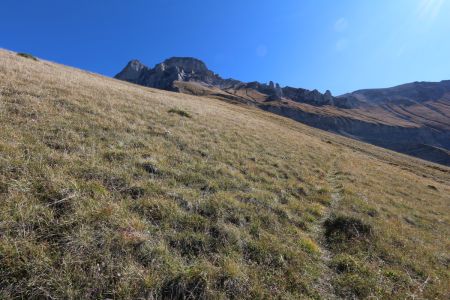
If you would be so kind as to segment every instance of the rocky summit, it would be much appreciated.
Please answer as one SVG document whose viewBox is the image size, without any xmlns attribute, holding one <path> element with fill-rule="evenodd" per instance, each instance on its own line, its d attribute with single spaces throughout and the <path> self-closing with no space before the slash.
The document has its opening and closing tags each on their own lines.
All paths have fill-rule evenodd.
<svg viewBox="0 0 450 300">
<path fill-rule="evenodd" d="M 292 87 L 283 87 L 272 81 L 268 83 L 252 82 L 244 82 L 234 79 L 224 79 L 209 69 L 204 62 L 195 58 L 187 57 L 172 57 L 150 68 L 136 60 L 132 60 L 115 78 L 150 87 L 200 96 L 207 96 L 234 103 L 252 105 L 315 127 L 427 160 L 450 166 L 450 81 L 432 82 L 415 82 L 391 88 L 361 90 L 336 97 L 328 90 L 324 94 L 318 91 Z"/>
</svg>

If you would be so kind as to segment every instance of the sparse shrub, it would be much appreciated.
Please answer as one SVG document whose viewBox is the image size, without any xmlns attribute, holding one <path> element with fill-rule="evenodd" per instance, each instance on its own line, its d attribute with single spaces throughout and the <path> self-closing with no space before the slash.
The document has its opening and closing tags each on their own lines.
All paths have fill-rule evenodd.
<svg viewBox="0 0 450 300">
<path fill-rule="evenodd" d="M 34 60 L 34 61 L 38 61 L 38 59 L 34 56 L 28 53 L 17 53 L 17 55 L 22 57 Z"/>
<path fill-rule="evenodd" d="M 372 226 L 353 216 L 348 216 L 340 215 L 338 216 L 332 216 L 326 220 L 324 224 L 325 228 L 325 235 L 329 243 L 336 244 L 343 243 L 347 242 L 351 240 L 365 240 L 373 235 L 373 231 Z"/>
<path fill-rule="evenodd" d="M 183 117 L 192 118 L 192 116 L 187 112 L 181 109 L 175 108 L 173 108 L 167 111 L 170 113 L 172 113 L 177 114 Z"/>
</svg>

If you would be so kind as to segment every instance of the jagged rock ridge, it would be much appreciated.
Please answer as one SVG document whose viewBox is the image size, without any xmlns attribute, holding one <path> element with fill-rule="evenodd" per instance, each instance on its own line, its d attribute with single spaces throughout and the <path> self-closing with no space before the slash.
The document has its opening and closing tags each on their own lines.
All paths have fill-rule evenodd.
<svg viewBox="0 0 450 300">
<path fill-rule="evenodd" d="M 271 81 L 267 84 L 265 83 L 253 82 L 245 83 L 241 81 L 233 79 L 224 79 L 207 68 L 205 63 L 195 58 L 189 57 L 172 57 L 161 63 L 157 64 L 154 68 L 150 68 L 144 65 L 137 60 L 130 61 L 124 69 L 114 77 L 115 78 L 155 88 L 173 91 L 180 91 L 176 83 L 183 82 L 193 82 L 198 83 L 207 88 L 215 87 L 233 94 L 230 90 L 239 90 L 252 89 L 267 96 L 265 100 L 279 100 L 285 98 L 298 102 L 310 103 L 316 105 L 320 105 L 333 104 L 338 106 L 347 102 L 332 96 L 330 90 L 323 94 L 316 90 L 312 91 L 300 88 L 286 87 L 282 88 L 279 84 Z"/>
</svg>

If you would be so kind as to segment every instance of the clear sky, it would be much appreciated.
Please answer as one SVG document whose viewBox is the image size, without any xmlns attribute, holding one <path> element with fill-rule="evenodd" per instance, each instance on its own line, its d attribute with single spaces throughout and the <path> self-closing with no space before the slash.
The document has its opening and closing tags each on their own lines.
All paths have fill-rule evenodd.
<svg viewBox="0 0 450 300">
<path fill-rule="evenodd" d="M 336 95 L 362 88 L 385 87 L 413 81 L 438 81 L 450 78 L 450 0 L 307 0 L 225 0 L 76 0 L 32 0 L 26 1 L 0 0 L 0 47 L 16 51 L 31 53 L 39 57 L 110 76 L 119 72 L 130 59 L 136 58 L 151 66 L 171 56 L 194 56 L 206 62 L 209 68 L 224 77 L 232 77 L 240 80 L 265 82 L 272 80 L 281 84 L 324 91 L 328 88 Z"/>
</svg>

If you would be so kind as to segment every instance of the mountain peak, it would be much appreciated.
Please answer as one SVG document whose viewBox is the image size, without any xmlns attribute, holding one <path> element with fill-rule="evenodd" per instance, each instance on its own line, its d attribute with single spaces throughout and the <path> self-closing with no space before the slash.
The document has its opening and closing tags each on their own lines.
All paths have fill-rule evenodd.
<svg viewBox="0 0 450 300">
<path fill-rule="evenodd" d="M 146 66 L 136 59 L 132 59 L 134 60 L 129 61 L 125 68 L 118 74 L 114 77 L 124 80 L 136 83 L 141 75 L 143 70 L 146 69 Z"/>
<path fill-rule="evenodd" d="M 129 61 L 126 67 L 127 68 L 134 69 L 132 70 L 138 71 L 143 70 L 141 69 L 145 68 L 145 65 L 140 62 L 139 60 L 135 59 Z"/>
</svg>

